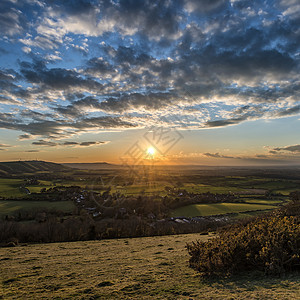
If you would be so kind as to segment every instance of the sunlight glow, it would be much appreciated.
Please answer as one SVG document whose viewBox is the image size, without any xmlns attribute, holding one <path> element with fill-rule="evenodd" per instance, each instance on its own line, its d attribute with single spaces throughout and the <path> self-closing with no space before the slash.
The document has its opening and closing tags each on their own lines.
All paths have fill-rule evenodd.
<svg viewBox="0 0 300 300">
<path fill-rule="evenodd" d="M 147 150 L 147 154 L 153 156 L 154 156 L 155 152 L 155 149 L 153 147 L 149 147 Z"/>
</svg>

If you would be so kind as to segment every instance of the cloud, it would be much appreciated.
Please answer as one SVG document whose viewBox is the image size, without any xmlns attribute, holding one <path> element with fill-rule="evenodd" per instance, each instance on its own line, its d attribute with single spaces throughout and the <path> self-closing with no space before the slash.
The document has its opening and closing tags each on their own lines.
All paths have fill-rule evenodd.
<svg viewBox="0 0 300 300">
<path fill-rule="evenodd" d="M 4 144 L 0 144 L 0 148 L 4 148 L 13 147 L 10 145 Z"/>
<path fill-rule="evenodd" d="M 68 137 L 89 130 L 95 130 L 108 129 L 112 128 L 117 129 L 133 128 L 138 127 L 136 123 L 121 119 L 121 117 L 107 116 L 79 118 L 78 120 L 71 119 L 70 121 L 59 119 L 61 120 L 43 120 L 41 115 L 39 120 L 26 122 L 14 114 L 0 113 L 0 128 L 16 130 L 21 131 L 34 136 L 41 136 L 55 138 L 59 138 Z M 44 118 L 46 119 L 47 115 Z"/>
<path fill-rule="evenodd" d="M 43 146 L 53 147 L 58 145 L 58 143 L 52 142 L 51 141 L 39 140 L 40 141 L 32 142 L 32 145 Z"/>
<path fill-rule="evenodd" d="M 277 147 L 275 148 L 270 151 L 272 153 L 277 153 L 279 151 L 285 151 L 290 152 L 297 153 L 299 152 L 300 154 L 300 145 L 291 145 L 293 146 Z"/>
<path fill-rule="evenodd" d="M 82 142 L 70 141 L 66 141 L 61 143 L 43 140 L 39 140 L 39 141 L 32 142 L 32 145 L 39 146 L 45 146 L 49 147 L 64 146 L 62 147 L 69 146 L 75 146 L 86 147 L 98 145 L 105 144 L 109 143 L 109 141 L 94 141 Z M 1 148 L 1 143 L 0 146 Z"/>
<path fill-rule="evenodd" d="M 88 78 L 82 78 L 79 73 L 73 70 L 69 70 L 61 68 L 57 68 L 47 69 L 45 61 L 39 60 L 35 60 L 33 63 L 23 62 L 20 63 L 20 71 L 21 73 L 27 81 L 34 84 L 38 84 L 45 88 L 58 90 L 62 90 L 75 89 L 90 91 L 92 90 L 97 91 L 102 91 L 102 84 L 92 79 Z"/>
<path fill-rule="evenodd" d="M 109 75 L 111 76 L 118 71 L 112 66 L 114 65 L 109 64 L 109 62 L 105 60 L 101 57 L 95 57 L 90 59 L 89 59 L 86 64 L 86 67 L 85 72 L 89 74 L 101 76 L 105 75 Z"/>
<path fill-rule="evenodd" d="M 23 152 L 30 153 L 37 153 L 41 151 L 38 150 L 27 150 Z"/>
<path fill-rule="evenodd" d="M 120 112 L 131 110 L 131 109 L 136 110 L 140 108 L 145 108 L 148 110 L 156 110 L 171 104 L 173 99 L 177 98 L 175 94 L 171 93 L 163 93 L 157 92 L 159 93 L 140 94 L 142 93 L 132 93 L 128 95 L 123 95 L 117 98 L 111 98 L 107 99 L 99 104 L 99 108 L 105 111 Z"/>
<path fill-rule="evenodd" d="M 205 13 L 214 12 L 219 9 L 224 8 L 225 4 L 229 1 L 223 0 L 185 0 L 185 8 L 188 12 Z"/>
<path fill-rule="evenodd" d="M 19 9 L 15 6 L 13 4 L 11 1 L 3 0 L 0 4 L 0 29 L 1 35 L 5 35 L 12 36 L 22 33 L 27 27 L 27 22 L 26 18 Z"/>
<path fill-rule="evenodd" d="M 78 0 L 10 1 L 4 0 L 1 4 L 7 16 L 1 29 L 7 34 L 0 42 L 6 54 L 10 54 L 12 47 L 18 52 L 19 61 L 15 56 L 14 69 L 0 69 L 0 120 L 0 127 L 20 131 L 44 139 L 63 139 L 88 130 L 142 128 L 149 124 L 162 124 L 161 116 L 171 119 L 175 114 L 178 118 L 166 125 L 196 129 L 236 125 L 249 120 L 279 118 L 299 114 L 299 28 L 297 18 L 291 9 L 297 10 L 298 4 L 292 0 L 281 0 L 274 5 L 268 2 L 255 1 L 191 0 L 133 1 L 129 0 L 111 1 L 98 1 Z M 187 114 L 192 122 L 186 121 Z"/>
<path fill-rule="evenodd" d="M 66 146 L 72 146 L 77 145 L 80 143 L 76 142 L 67 141 L 62 144 Z"/>
<path fill-rule="evenodd" d="M 82 142 L 81 141 L 80 146 L 85 146 L 83 147 L 97 145 L 101 144 L 105 144 L 109 142 L 101 142 L 97 141 L 95 142 Z"/>
<path fill-rule="evenodd" d="M 235 159 L 240 159 L 240 157 L 236 157 L 232 156 L 222 155 L 218 153 L 203 153 L 204 156 L 209 157 L 216 158 L 220 158 Z"/>
<path fill-rule="evenodd" d="M 33 137 L 29 134 L 21 134 L 23 135 L 19 135 L 19 140 L 27 140 L 32 138 Z"/>
<path fill-rule="evenodd" d="M 238 118 L 235 118 L 224 120 L 209 121 L 205 123 L 205 127 L 222 127 L 230 125 L 235 125 L 240 123 L 248 119 L 248 118 L 246 115 Z"/>
<path fill-rule="evenodd" d="M 300 112 L 300 105 L 297 105 L 293 107 L 287 109 L 281 110 L 277 113 L 278 116 L 283 117 L 299 114 Z"/>
<path fill-rule="evenodd" d="M 107 141 L 97 141 L 81 142 L 77 142 L 67 141 L 59 145 L 68 146 L 80 146 L 87 147 L 97 145 L 110 143 Z"/>
<path fill-rule="evenodd" d="M 29 47 L 24 46 L 23 48 L 22 46 L 22 50 L 26 53 L 28 54 L 29 53 L 33 50 Z"/>
<path fill-rule="evenodd" d="M 59 55 L 59 53 L 55 53 L 57 54 L 49 54 L 45 56 L 45 59 L 48 61 L 53 62 L 58 60 L 62 60 L 62 59 Z"/>
<path fill-rule="evenodd" d="M 39 33 L 43 35 L 49 34 L 55 28 L 64 33 L 83 34 L 87 36 L 100 36 L 105 33 L 117 31 L 125 35 L 131 35 L 138 32 L 152 39 L 163 38 L 169 39 L 178 36 L 179 30 L 179 24 L 182 17 L 180 13 L 180 1 L 174 1 L 170 2 L 165 0 L 157 2 L 139 0 L 135 1 L 126 0 L 122 0 L 117 3 L 106 1 L 101 2 L 87 1 L 47 1 L 48 7 L 47 12 L 39 29 Z"/>
</svg>

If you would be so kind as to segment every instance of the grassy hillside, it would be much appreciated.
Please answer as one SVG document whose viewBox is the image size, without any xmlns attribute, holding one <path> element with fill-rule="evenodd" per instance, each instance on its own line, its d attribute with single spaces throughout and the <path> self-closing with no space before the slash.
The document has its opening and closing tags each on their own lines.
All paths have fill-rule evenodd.
<svg viewBox="0 0 300 300">
<path fill-rule="evenodd" d="M 197 239 L 206 240 L 210 237 L 197 234 L 171 236 L 127 239 L 31 245 L 21 247 L 0 249 L 0 269 L 1 279 L 0 298 L 7 299 L 146 299 L 300 299 L 300 275 L 294 274 L 281 277 L 273 277 L 265 278 L 258 274 L 246 274 L 238 277 L 204 280 L 188 267 L 188 255 L 185 247 L 186 243 Z"/>
<path fill-rule="evenodd" d="M 89 170 L 93 170 L 104 169 L 108 168 L 119 167 L 119 166 L 111 164 L 104 162 L 98 162 L 93 163 L 62 163 L 64 166 L 76 169 Z"/>
<path fill-rule="evenodd" d="M 41 161 L 13 161 L 11 162 L 0 162 L 0 175 L 15 175 L 29 173 L 45 172 L 46 171 L 51 172 L 64 171 L 71 170 L 66 166 L 62 166 L 64 165 L 49 162 Z"/>
</svg>

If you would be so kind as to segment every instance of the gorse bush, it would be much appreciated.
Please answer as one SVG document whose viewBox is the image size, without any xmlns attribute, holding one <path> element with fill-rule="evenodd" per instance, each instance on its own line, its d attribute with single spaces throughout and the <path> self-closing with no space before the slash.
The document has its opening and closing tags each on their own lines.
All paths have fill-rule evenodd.
<svg viewBox="0 0 300 300">
<path fill-rule="evenodd" d="M 300 229 L 299 218 L 292 216 L 285 216 L 283 212 L 277 212 L 268 216 L 260 218 L 243 225 L 242 224 L 231 226 L 228 231 L 221 232 L 219 236 L 206 242 L 193 242 L 187 245 L 188 252 L 191 256 L 189 262 L 191 267 L 204 274 L 209 275 L 231 274 L 251 270 L 260 270 L 268 274 L 279 274 L 300 267 Z"/>
</svg>

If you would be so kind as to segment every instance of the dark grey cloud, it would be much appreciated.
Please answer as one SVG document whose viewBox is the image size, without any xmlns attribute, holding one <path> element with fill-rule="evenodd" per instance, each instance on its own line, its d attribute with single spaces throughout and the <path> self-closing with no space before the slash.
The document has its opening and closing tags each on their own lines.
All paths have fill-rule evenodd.
<svg viewBox="0 0 300 300">
<path fill-rule="evenodd" d="M 272 154 L 277 154 L 277 151 L 273 150 L 270 150 L 269 153 Z"/>
<path fill-rule="evenodd" d="M 49 120 L 30 122 L 26 123 L 19 118 L 13 114 L 0 113 L 0 128 L 22 131 L 28 134 L 35 136 L 42 136 L 54 138 L 58 138 L 70 136 L 76 133 L 92 129 L 98 129 L 121 128 L 125 129 L 128 128 L 133 128 L 137 127 L 137 124 L 126 121 L 119 117 L 107 116 L 87 118 L 80 118 L 77 120 L 73 120 L 69 121 L 60 119 L 58 120 Z M 43 142 L 43 140 L 38 142 Z"/>
<path fill-rule="evenodd" d="M 205 123 L 205 127 L 222 127 L 230 125 L 235 125 L 240 123 L 248 119 L 248 116 L 241 116 L 243 117 L 229 119 L 225 120 L 223 120 L 209 121 Z"/>
<path fill-rule="evenodd" d="M 41 151 L 38 150 L 27 150 L 23 152 L 30 153 L 37 153 Z"/>
<path fill-rule="evenodd" d="M 20 112 L 20 116 L 24 119 L 28 118 L 28 119 L 36 121 L 43 121 L 47 118 L 52 118 L 52 115 L 48 113 L 42 113 L 34 111 L 29 109 L 25 109 Z"/>
<path fill-rule="evenodd" d="M 236 157 L 232 156 L 222 155 L 218 153 L 203 153 L 204 156 L 215 158 L 220 158 L 235 159 L 240 159 L 240 157 Z"/>
<path fill-rule="evenodd" d="M 272 150 L 270 151 L 282 151 L 295 152 L 297 152 L 295 153 L 300 152 L 300 145 L 293 145 L 291 146 L 279 147 L 275 148 Z"/>
<path fill-rule="evenodd" d="M 122 120 L 122 118 L 118 117 L 105 116 L 101 117 L 96 117 L 86 118 L 81 120 L 77 123 L 73 123 L 74 127 L 79 129 L 84 128 L 112 128 L 133 128 L 137 127 L 137 124 Z"/>
<path fill-rule="evenodd" d="M 89 74 L 102 76 L 107 74 L 112 75 L 117 72 L 113 65 L 109 64 L 110 63 L 101 58 L 95 57 L 90 59 L 89 59 L 86 64 L 86 68 L 85 71 Z"/>
<path fill-rule="evenodd" d="M 141 34 L 153 38 L 164 38 L 166 39 L 171 38 L 178 33 L 180 18 L 180 12 L 179 10 L 181 1 L 169 1 L 161 0 L 163 1 L 137 0 L 120 0 L 117 6 L 108 7 L 104 12 L 107 17 L 118 21 L 117 26 L 125 33 L 131 30 L 137 31 Z"/>
<path fill-rule="evenodd" d="M 105 141 L 107 142 L 101 141 L 97 141 L 79 142 L 71 141 L 61 142 L 63 143 L 49 141 L 43 140 L 39 140 L 31 143 L 33 144 L 31 145 L 40 146 L 54 147 L 57 146 L 78 146 L 87 147 L 91 146 L 105 144 L 109 142 Z M 1 144 L 0 146 L 1 148 Z"/>
<path fill-rule="evenodd" d="M 32 141 L 32 145 L 43 146 L 53 147 L 58 145 L 58 143 L 49 141 L 41 140 L 33 142 Z"/>
<path fill-rule="evenodd" d="M 57 0 L 45 0 L 45 3 L 50 6 L 55 10 L 57 11 L 57 10 L 65 14 L 71 15 L 75 15 L 88 14 L 92 11 L 97 7 L 96 5 L 97 1 L 81 0 L 63 0 L 65 1 Z"/>
<path fill-rule="evenodd" d="M 174 99 L 178 98 L 175 93 L 167 92 L 169 93 L 161 93 L 156 93 L 143 94 L 139 93 L 134 93 L 127 95 L 123 95 L 117 98 L 110 98 L 104 101 L 99 104 L 99 108 L 105 111 L 119 112 L 123 112 L 132 109 L 147 108 L 145 109 L 152 110 L 159 109 L 163 107 L 170 105 Z"/>
<path fill-rule="evenodd" d="M 80 143 L 76 142 L 67 141 L 63 143 L 63 145 L 68 146 L 74 146 L 79 144 Z"/>
<path fill-rule="evenodd" d="M 6 0 L 2 0 L 0 3 L 0 29 L 1 35 L 5 35 L 12 36 L 22 33 L 27 27 L 27 22 L 28 22 L 25 16 L 12 1 Z"/>
<path fill-rule="evenodd" d="M 91 78 L 83 78 L 80 74 L 73 70 L 69 70 L 61 68 L 56 68 L 48 69 L 45 61 L 39 60 L 35 60 L 33 63 L 25 62 L 26 61 L 20 62 L 20 72 L 28 82 L 36 84 L 40 84 L 46 88 L 58 90 L 65 90 L 78 88 L 87 89 L 93 91 L 101 91 L 103 85 Z"/>
<path fill-rule="evenodd" d="M 91 142 L 81 142 L 80 145 L 81 146 L 87 147 L 90 146 L 102 144 L 105 144 L 105 142 L 91 141 L 93 142 L 89 141 Z"/>
<path fill-rule="evenodd" d="M 75 117 L 81 116 L 84 112 L 83 109 L 90 109 L 108 112 L 120 113 L 125 112 L 131 109 L 135 110 L 143 108 L 150 110 L 160 109 L 169 105 L 171 105 L 173 100 L 178 100 L 178 96 L 174 93 L 171 92 L 167 93 L 161 93 L 151 93 L 147 94 L 135 93 L 122 95 L 118 97 L 110 97 L 102 101 L 96 99 L 92 97 L 86 97 L 82 99 L 75 101 L 70 104 L 66 106 L 59 106 L 52 108 L 56 111 L 66 116 Z"/>
<path fill-rule="evenodd" d="M 31 138 L 32 136 L 29 134 L 21 134 L 23 135 L 19 135 L 19 140 L 27 140 Z"/>
<path fill-rule="evenodd" d="M 296 105 L 296 106 L 283 110 L 282 110 L 276 114 L 279 116 L 282 117 L 288 116 L 295 115 L 300 113 L 300 105 Z"/>
<path fill-rule="evenodd" d="M 71 117 L 77 117 L 81 116 L 86 113 L 82 110 L 87 109 L 96 109 L 100 110 L 101 108 L 100 102 L 96 99 L 93 97 L 89 96 L 76 101 L 73 101 L 70 105 L 64 106 L 57 106 L 53 108 L 56 111 L 63 115 Z"/>
</svg>

